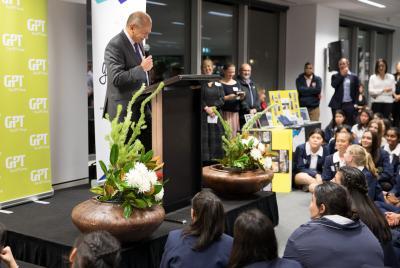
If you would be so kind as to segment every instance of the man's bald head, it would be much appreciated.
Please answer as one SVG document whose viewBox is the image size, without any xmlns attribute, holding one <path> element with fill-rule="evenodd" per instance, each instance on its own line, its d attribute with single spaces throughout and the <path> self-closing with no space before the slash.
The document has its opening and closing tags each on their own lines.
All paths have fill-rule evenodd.
<svg viewBox="0 0 400 268">
<path fill-rule="evenodd" d="M 126 27 L 126 31 L 131 38 L 135 43 L 140 43 L 145 39 L 147 39 L 152 27 L 152 22 L 151 18 L 147 13 L 139 11 L 132 13 L 129 17 L 127 21 Z"/>
<path fill-rule="evenodd" d="M 146 13 L 141 11 L 136 11 L 138 12 L 134 12 L 128 17 L 126 25 L 128 27 L 132 25 L 134 25 L 140 28 L 147 26 L 152 24 L 152 20 L 150 16 Z"/>
</svg>

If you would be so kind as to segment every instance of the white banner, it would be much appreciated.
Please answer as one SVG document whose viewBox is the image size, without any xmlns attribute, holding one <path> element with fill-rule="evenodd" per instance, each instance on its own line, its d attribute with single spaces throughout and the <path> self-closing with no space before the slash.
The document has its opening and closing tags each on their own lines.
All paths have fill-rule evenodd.
<svg viewBox="0 0 400 268">
<path fill-rule="evenodd" d="M 102 118 L 104 102 L 106 93 L 106 69 L 104 63 L 104 51 L 109 41 L 123 29 L 130 14 L 136 11 L 146 11 L 146 0 L 92 0 L 92 40 L 93 62 L 93 75 L 94 97 L 95 136 L 96 144 L 96 161 L 103 160 L 107 165 L 109 157 L 109 148 L 108 144 L 105 140 L 105 136 L 110 132 L 110 126 L 109 122 Z M 98 163 L 97 168 L 97 180 L 101 179 L 103 172 Z"/>
</svg>

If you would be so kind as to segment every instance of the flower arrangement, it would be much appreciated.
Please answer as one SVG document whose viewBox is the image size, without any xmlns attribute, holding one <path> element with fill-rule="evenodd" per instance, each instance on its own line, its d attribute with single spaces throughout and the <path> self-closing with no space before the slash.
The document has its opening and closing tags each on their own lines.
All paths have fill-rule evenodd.
<svg viewBox="0 0 400 268">
<path fill-rule="evenodd" d="M 271 105 L 266 109 L 255 114 L 252 119 L 247 122 L 243 127 L 240 134 L 237 134 L 234 138 L 232 135 L 232 130 L 229 124 L 224 120 L 219 112 L 214 107 L 213 110 L 218 117 L 224 129 L 224 135 L 222 136 L 224 155 L 224 157 L 217 161 L 225 168 L 242 171 L 249 170 L 270 168 L 272 164 L 271 157 L 277 155 L 268 148 L 255 137 L 248 133 L 257 120 L 270 109 L 275 105 Z"/>
<path fill-rule="evenodd" d="M 145 148 L 138 138 L 142 129 L 146 129 L 144 108 L 147 103 L 164 87 L 164 83 L 161 82 L 155 91 L 142 101 L 140 109 L 140 117 L 137 123 L 131 120 L 132 112 L 132 105 L 145 90 L 144 84 L 139 90 L 135 92 L 127 107 L 127 114 L 122 122 L 117 122 L 122 110 L 122 106 L 118 104 L 116 117 L 111 121 L 107 113 L 106 117 L 111 123 L 111 133 L 105 137 L 111 147 L 109 160 L 110 162 L 108 168 L 103 161 L 98 161 L 105 175 L 105 183 L 101 186 L 92 187 L 91 192 L 99 195 L 99 201 L 113 201 L 122 203 L 124 218 L 130 217 L 134 209 L 141 209 L 151 207 L 156 204 L 161 204 L 164 192 L 164 182 L 161 177 L 156 171 L 162 168 L 163 164 L 159 157 L 155 157 L 152 150 L 145 152 Z M 131 130 L 132 134 L 128 141 L 128 134 Z"/>
</svg>

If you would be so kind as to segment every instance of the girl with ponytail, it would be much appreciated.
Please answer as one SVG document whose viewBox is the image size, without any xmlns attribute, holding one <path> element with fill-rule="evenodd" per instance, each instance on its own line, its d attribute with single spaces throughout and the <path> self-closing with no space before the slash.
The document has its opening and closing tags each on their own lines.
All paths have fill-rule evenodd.
<svg viewBox="0 0 400 268">
<path fill-rule="evenodd" d="M 358 168 L 364 175 L 368 186 L 368 195 L 372 201 L 384 201 L 382 190 L 377 180 L 377 176 L 378 174 L 371 156 L 364 148 L 359 145 L 350 145 L 346 150 L 344 157 L 347 166 Z"/>
</svg>

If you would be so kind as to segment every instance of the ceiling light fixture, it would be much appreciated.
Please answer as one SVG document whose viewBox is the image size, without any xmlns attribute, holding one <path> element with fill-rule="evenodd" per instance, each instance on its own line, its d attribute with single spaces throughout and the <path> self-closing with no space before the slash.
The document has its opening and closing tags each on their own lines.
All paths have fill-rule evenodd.
<svg viewBox="0 0 400 268">
<path fill-rule="evenodd" d="M 168 4 L 165 3 L 153 1 L 146 1 L 146 4 L 156 5 L 161 6 L 165 6 Z"/>
<path fill-rule="evenodd" d="M 210 11 L 207 13 L 210 15 L 225 17 L 232 17 L 232 14 L 222 12 Z"/>
<path fill-rule="evenodd" d="M 382 4 L 372 1 L 368 0 L 357 0 L 360 2 L 376 7 L 381 8 L 386 8 L 386 6 Z"/>
<path fill-rule="evenodd" d="M 172 21 L 174 22 L 170 22 L 175 25 L 183 26 L 186 25 L 182 22 Z"/>
</svg>

